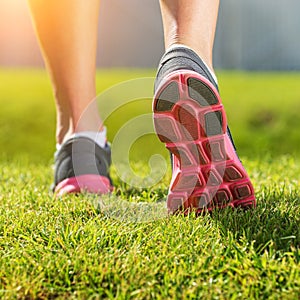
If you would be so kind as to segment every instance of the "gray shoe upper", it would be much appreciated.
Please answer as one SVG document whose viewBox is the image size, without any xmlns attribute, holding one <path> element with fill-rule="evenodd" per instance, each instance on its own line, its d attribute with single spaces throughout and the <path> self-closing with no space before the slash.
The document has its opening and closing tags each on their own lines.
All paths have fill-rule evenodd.
<svg viewBox="0 0 300 300">
<path fill-rule="evenodd" d="M 183 69 L 188 70 L 194 71 L 208 79 L 215 87 L 218 91 L 218 86 L 210 72 L 205 64 L 199 56 L 191 49 L 182 46 L 178 46 L 171 49 L 165 53 L 161 59 L 158 67 L 158 71 L 156 77 L 155 86 L 155 90 L 157 89 L 160 83 L 166 76 L 172 72 Z"/>
<path fill-rule="evenodd" d="M 68 140 L 61 146 L 60 150 L 56 153 L 55 158 L 55 163 L 54 186 L 55 186 L 62 181 L 67 178 L 90 174 L 98 175 L 107 177 L 111 181 L 109 174 L 109 167 L 111 163 L 111 152 L 110 148 L 108 144 L 106 144 L 105 148 L 102 148 L 91 139 L 86 137 L 76 137 Z"/>
</svg>

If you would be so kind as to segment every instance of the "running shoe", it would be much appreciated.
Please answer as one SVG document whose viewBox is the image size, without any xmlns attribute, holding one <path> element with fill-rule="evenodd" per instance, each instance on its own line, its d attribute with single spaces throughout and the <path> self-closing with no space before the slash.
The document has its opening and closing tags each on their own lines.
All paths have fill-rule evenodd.
<svg viewBox="0 0 300 300">
<path fill-rule="evenodd" d="M 59 196 L 71 193 L 80 193 L 85 192 L 99 194 L 104 194 L 108 193 L 113 189 L 112 182 L 109 175 L 109 167 L 111 163 L 111 151 L 108 143 L 103 149 L 92 140 L 86 137 L 75 137 L 66 141 L 55 155 L 54 192 Z"/>
<path fill-rule="evenodd" d="M 218 86 L 206 65 L 195 52 L 188 48 L 182 47 L 176 47 L 164 55 L 160 64 L 155 85 L 155 93 L 153 102 L 154 124 L 157 135 L 171 153 L 172 161 L 172 177 L 167 199 L 167 207 L 171 213 L 182 211 L 186 212 L 195 211 L 199 213 L 217 208 L 234 207 L 251 208 L 256 206 L 256 202 L 253 187 L 247 174 L 237 154 L 227 123 L 226 114 L 218 90 Z"/>
</svg>

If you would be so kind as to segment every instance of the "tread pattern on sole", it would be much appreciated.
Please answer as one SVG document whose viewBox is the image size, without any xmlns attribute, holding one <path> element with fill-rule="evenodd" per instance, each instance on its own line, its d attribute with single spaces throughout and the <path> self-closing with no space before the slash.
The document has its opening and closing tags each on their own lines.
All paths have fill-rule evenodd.
<svg viewBox="0 0 300 300">
<path fill-rule="evenodd" d="M 167 204 L 170 212 L 184 211 L 193 209 L 198 213 L 216 208 L 233 207 L 240 207 L 244 208 L 255 207 L 256 203 L 253 187 L 246 172 L 235 151 L 227 132 L 227 126 L 226 115 L 217 90 L 206 78 L 192 71 L 182 70 L 171 73 L 161 85 L 154 97 L 153 107 L 154 113 L 154 126 L 159 139 L 163 142 L 172 154 L 173 160 L 173 173 L 168 196 Z"/>
</svg>

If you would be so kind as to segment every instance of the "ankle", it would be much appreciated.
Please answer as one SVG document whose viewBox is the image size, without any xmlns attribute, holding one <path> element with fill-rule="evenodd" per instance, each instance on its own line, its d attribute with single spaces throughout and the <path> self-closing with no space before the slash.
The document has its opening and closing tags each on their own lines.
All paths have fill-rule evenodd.
<svg viewBox="0 0 300 300">
<path fill-rule="evenodd" d="M 69 140 L 70 139 L 80 137 L 84 137 L 88 138 L 92 140 L 96 143 L 102 148 L 104 148 L 107 142 L 107 130 L 105 126 L 101 126 L 103 127 L 100 130 L 96 131 L 83 131 L 73 132 L 69 132 L 66 134 L 65 134 L 63 138 L 57 139 L 56 149 L 59 150 L 62 144 Z"/>
<path fill-rule="evenodd" d="M 210 50 L 203 47 L 196 46 L 192 43 L 190 43 L 187 41 L 183 41 L 181 42 L 174 42 L 167 46 L 166 48 L 166 52 L 167 52 L 175 48 L 182 47 L 189 49 L 196 53 L 202 60 L 209 69 L 214 72 L 212 56 L 212 54 Z"/>
<path fill-rule="evenodd" d="M 71 136 L 72 136 L 73 132 L 73 130 L 70 130 L 69 126 L 68 128 L 59 127 L 58 129 L 57 127 L 56 134 L 56 142 L 57 144 L 61 144 Z"/>
</svg>

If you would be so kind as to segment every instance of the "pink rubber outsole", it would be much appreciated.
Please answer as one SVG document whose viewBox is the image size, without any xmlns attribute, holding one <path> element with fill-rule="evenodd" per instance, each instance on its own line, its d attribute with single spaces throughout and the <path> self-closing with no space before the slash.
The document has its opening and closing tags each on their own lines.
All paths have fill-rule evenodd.
<svg viewBox="0 0 300 300">
<path fill-rule="evenodd" d="M 231 141 L 227 133 L 227 124 L 226 115 L 218 91 L 206 78 L 192 71 L 181 70 L 171 73 L 161 84 L 154 97 L 153 105 L 155 130 L 159 138 L 172 153 L 173 163 L 173 173 L 167 201 L 167 205 L 170 212 L 194 210 L 198 212 L 209 211 L 215 208 L 234 207 L 250 208 L 256 206 L 254 190 L 249 178 L 236 153 Z"/>
<path fill-rule="evenodd" d="M 110 183 L 109 179 L 103 176 L 91 174 L 82 175 L 65 179 L 58 184 L 55 189 L 56 196 L 61 196 L 66 194 L 75 193 L 80 193 L 84 192 L 96 194 L 105 194 L 111 192 L 113 188 Z"/>
</svg>

